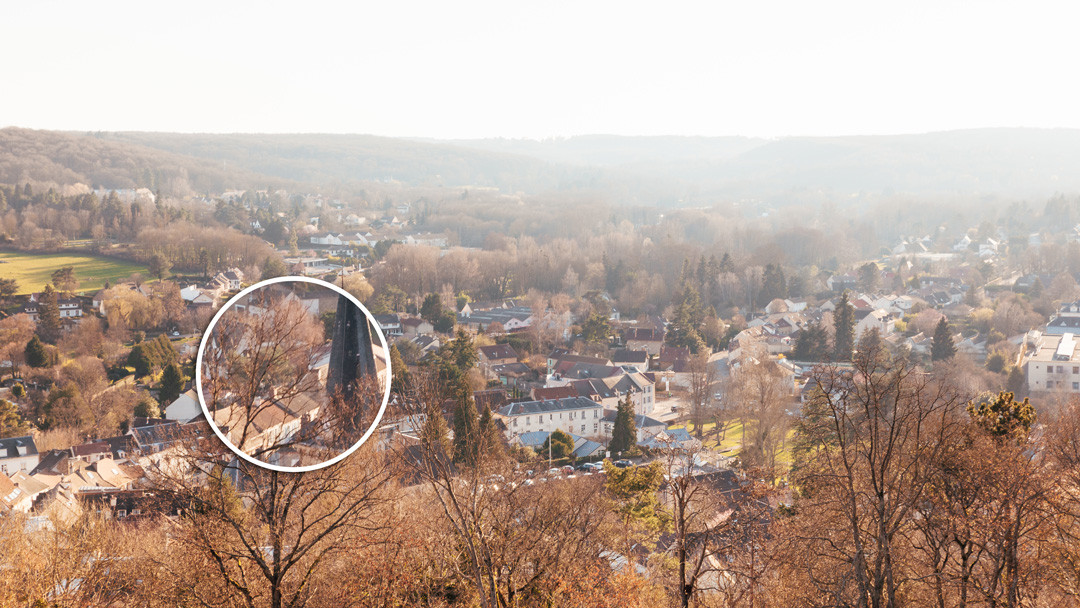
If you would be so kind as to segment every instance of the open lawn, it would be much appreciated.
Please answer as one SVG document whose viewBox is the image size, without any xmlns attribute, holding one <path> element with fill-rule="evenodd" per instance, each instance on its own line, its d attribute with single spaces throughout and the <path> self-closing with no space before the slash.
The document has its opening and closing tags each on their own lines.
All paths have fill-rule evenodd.
<svg viewBox="0 0 1080 608">
<path fill-rule="evenodd" d="M 65 266 L 73 266 L 79 283 L 78 292 L 95 291 L 102 288 L 107 280 L 113 284 L 137 272 L 146 274 L 147 270 L 145 266 L 112 258 L 87 254 L 65 253 L 52 253 L 42 254 L 18 252 L 0 252 L 0 278 L 14 278 L 18 283 L 18 294 L 27 294 L 42 290 L 45 285 L 50 282 L 52 273 Z"/>
<path fill-rule="evenodd" d="M 702 425 L 704 439 L 703 443 L 705 447 L 727 456 L 737 456 L 741 448 L 743 439 L 743 424 L 737 420 L 727 421 L 720 440 L 716 432 L 716 424 L 711 422 Z M 791 448 L 795 433 L 794 429 L 789 429 L 783 446 L 776 453 L 776 463 L 779 471 L 784 472 L 790 467 L 792 460 Z M 671 426 L 671 428 L 686 428 L 691 435 L 696 437 L 694 426 L 691 422 Z M 747 424 L 754 425 L 754 420 L 749 420 Z"/>
</svg>

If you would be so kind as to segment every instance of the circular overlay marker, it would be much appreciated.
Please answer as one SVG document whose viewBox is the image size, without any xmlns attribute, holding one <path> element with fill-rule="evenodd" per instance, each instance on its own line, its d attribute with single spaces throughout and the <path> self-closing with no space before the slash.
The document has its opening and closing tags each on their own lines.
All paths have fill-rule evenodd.
<svg viewBox="0 0 1080 608">
<path fill-rule="evenodd" d="M 221 306 L 204 333 L 196 360 L 196 387 L 203 413 L 216 435 L 239 457 L 258 466 L 284 472 L 312 471 L 338 462 L 360 447 L 375 432 L 388 404 L 392 373 L 387 342 L 376 320 L 357 298 L 334 284 L 306 277 L 291 276 L 269 279 L 246 288 Z"/>
</svg>

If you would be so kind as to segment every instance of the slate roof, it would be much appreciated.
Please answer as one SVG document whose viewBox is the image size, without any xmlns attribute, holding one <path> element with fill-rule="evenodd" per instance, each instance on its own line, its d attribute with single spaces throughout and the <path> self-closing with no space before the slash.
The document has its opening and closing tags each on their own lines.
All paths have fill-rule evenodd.
<svg viewBox="0 0 1080 608">
<path fill-rule="evenodd" d="M 648 353 L 644 350 L 618 349 L 614 353 L 611 359 L 612 362 L 617 364 L 622 363 L 645 363 L 648 359 Z"/>
<path fill-rule="evenodd" d="M 595 402 L 589 399 L 581 397 L 569 397 L 561 399 L 551 400 L 528 401 L 509 404 L 499 409 L 498 413 L 503 416 L 512 416 L 583 409 L 602 408 L 601 404 Z"/>
<path fill-rule="evenodd" d="M 510 344 L 497 344 L 490 346 L 483 346 L 478 349 L 479 353 L 487 360 L 518 359 L 518 355 L 514 349 Z"/>
<path fill-rule="evenodd" d="M 533 390 L 533 397 L 537 400 L 551 400 L 579 396 L 578 391 L 574 388 L 573 384 L 565 386 L 555 387 L 537 388 Z"/>
<path fill-rule="evenodd" d="M 657 426 L 664 427 L 668 425 L 664 422 L 641 414 L 635 414 L 635 424 L 638 429 Z M 617 414 L 617 410 L 606 410 L 601 421 L 614 423 Z"/>
<path fill-rule="evenodd" d="M 24 436 L 20 437 L 15 437 L 0 439 L 0 459 L 24 457 L 39 454 L 36 445 L 31 436 Z M 19 454 L 19 448 L 25 448 L 25 454 Z"/>
<path fill-rule="evenodd" d="M 658 342 L 664 340 L 664 332 L 653 328 L 629 328 L 625 330 L 623 335 L 624 341 L 634 340 L 641 341 L 651 341 Z"/>
</svg>

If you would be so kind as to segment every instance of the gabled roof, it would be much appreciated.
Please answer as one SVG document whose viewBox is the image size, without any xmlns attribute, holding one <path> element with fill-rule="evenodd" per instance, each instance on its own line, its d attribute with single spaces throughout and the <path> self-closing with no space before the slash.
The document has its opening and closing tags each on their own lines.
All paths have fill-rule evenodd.
<svg viewBox="0 0 1080 608">
<path fill-rule="evenodd" d="M 659 420 L 640 414 L 635 414 L 635 423 L 638 429 L 653 427 L 665 427 L 666 429 L 667 424 Z M 606 410 L 601 421 L 614 423 L 617 415 L 617 410 Z"/>
<path fill-rule="evenodd" d="M 71 450 L 72 455 L 76 457 L 82 457 L 105 454 L 111 454 L 111 450 L 109 445 L 103 441 L 96 441 L 73 446 L 72 445 Z"/>
<path fill-rule="evenodd" d="M 16 437 L 0 439 L 0 459 L 25 457 L 39 454 L 36 445 L 31 436 L 24 436 L 20 437 Z"/>
<path fill-rule="evenodd" d="M 579 396 L 579 393 L 573 385 L 573 382 L 569 385 L 558 387 L 537 388 L 533 390 L 532 395 L 535 400 L 551 400 Z"/>
<path fill-rule="evenodd" d="M 490 346 L 483 346 L 478 348 L 478 353 L 488 360 L 518 359 L 518 355 L 514 348 L 509 344 L 497 344 Z"/>
<path fill-rule="evenodd" d="M 626 341 L 632 340 L 641 341 L 647 341 L 658 342 L 664 340 L 664 332 L 659 329 L 634 327 L 625 329 L 622 337 Z"/>
<path fill-rule="evenodd" d="M 611 357 L 611 361 L 616 364 L 625 363 L 646 363 L 648 360 L 648 352 L 644 350 L 621 349 L 617 349 Z"/>
<path fill-rule="evenodd" d="M 528 401 L 509 404 L 499 409 L 498 413 L 503 416 L 512 416 L 584 409 L 601 408 L 600 404 L 584 397 L 569 397 L 555 400 Z"/>
</svg>

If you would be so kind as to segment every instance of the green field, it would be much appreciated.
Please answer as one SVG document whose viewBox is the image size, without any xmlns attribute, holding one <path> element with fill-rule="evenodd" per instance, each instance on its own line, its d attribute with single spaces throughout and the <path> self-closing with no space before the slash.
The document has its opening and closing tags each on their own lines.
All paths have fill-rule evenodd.
<svg viewBox="0 0 1080 608">
<path fill-rule="evenodd" d="M 147 268 L 143 265 L 106 257 L 87 254 L 61 253 L 39 254 L 15 252 L 0 252 L 0 278 L 14 278 L 18 283 L 18 294 L 27 294 L 39 291 L 51 280 L 51 274 L 63 266 L 73 266 L 79 283 L 78 292 L 95 291 L 103 287 L 107 280 L 112 284 L 124 279 L 137 272 L 146 274 Z"/>
</svg>

